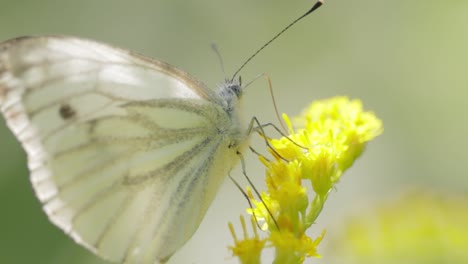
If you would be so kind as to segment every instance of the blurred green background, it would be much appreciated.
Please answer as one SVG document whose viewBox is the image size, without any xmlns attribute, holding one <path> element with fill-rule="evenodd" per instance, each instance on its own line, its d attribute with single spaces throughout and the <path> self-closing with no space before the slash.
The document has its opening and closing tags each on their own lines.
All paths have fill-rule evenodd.
<svg viewBox="0 0 468 264">
<path fill-rule="evenodd" d="M 468 0 L 435 1 L 394 1 L 372 0 L 336 1 L 329 0 L 323 7 L 285 34 L 250 63 L 241 74 L 245 83 L 264 71 L 271 77 L 279 110 L 294 116 L 313 100 L 339 95 L 345 95 L 362 100 L 366 109 L 374 111 L 384 122 L 385 133 L 369 145 L 363 156 L 343 178 L 320 217 L 315 230 L 317 234 L 325 227 L 330 235 L 346 220 L 346 215 L 359 213 L 362 208 L 394 196 L 414 186 L 445 192 L 468 192 L 468 182 L 465 164 L 468 159 L 468 117 L 466 108 L 468 91 Z M 61 34 L 90 38 L 130 49 L 173 64 L 197 77 L 213 88 L 225 78 L 218 61 L 210 46 L 213 41 L 217 44 L 223 57 L 228 75 L 232 74 L 249 55 L 293 19 L 311 7 L 313 1 L 221 0 L 214 1 L 150 0 L 15 1 L 0 0 L 0 40 L 26 35 Z M 2 121 L 0 127 L 0 263 L 104 263 L 74 243 L 48 221 L 29 183 L 24 153 Z M 248 204 L 230 181 L 226 181 L 197 233 L 174 257 L 170 263 L 235 263 L 226 247 L 233 242 L 226 225 L 233 220 L 238 227 L 238 217 Z M 247 88 L 244 99 L 246 116 L 256 116 L 263 122 L 276 121 L 266 82 L 260 79 Z M 263 172 L 254 155 L 247 154 L 249 174 L 261 187 Z M 252 144 L 264 148 L 255 135 Z M 318 264 L 327 260 L 325 255 L 323 260 L 308 261 Z M 238 169 L 233 176 L 242 179 Z"/>
</svg>

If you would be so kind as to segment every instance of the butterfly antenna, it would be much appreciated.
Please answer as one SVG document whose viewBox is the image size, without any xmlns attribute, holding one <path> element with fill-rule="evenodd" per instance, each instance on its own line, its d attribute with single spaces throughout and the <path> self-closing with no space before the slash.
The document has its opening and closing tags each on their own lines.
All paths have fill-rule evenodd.
<svg viewBox="0 0 468 264">
<path fill-rule="evenodd" d="M 222 71 L 225 77 L 227 76 L 225 71 L 224 62 L 222 57 L 218 49 L 216 44 L 214 43 L 212 43 L 211 46 L 212 50 L 214 51 L 218 58 L 221 66 Z"/>
<path fill-rule="evenodd" d="M 323 0 L 318 0 L 312 7 L 311 9 L 307 11 L 307 12 L 296 19 L 277 34 L 267 42 L 260 48 L 249 57 L 238 69 L 234 74 L 232 78 L 233 81 L 239 72 L 261 51 L 268 46 L 276 39 L 291 27 L 304 18 L 323 5 Z"/>
</svg>

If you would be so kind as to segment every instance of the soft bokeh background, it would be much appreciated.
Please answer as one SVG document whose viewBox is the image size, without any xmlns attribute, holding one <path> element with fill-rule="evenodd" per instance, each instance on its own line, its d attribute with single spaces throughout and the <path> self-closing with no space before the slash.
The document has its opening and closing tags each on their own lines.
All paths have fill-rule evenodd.
<svg viewBox="0 0 468 264">
<path fill-rule="evenodd" d="M 466 172 L 468 119 L 466 107 L 468 92 L 468 0 L 437 1 L 329 0 L 318 12 L 294 27 L 249 64 L 242 73 L 245 82 L 264 72 L 271 76 L 279 109 L 291 115 L 296 114 L 313 100 L 338 95 L 345 95 L 362 100 L 366 108 L 372 110 L 384 121 L 385 133 L 369 145 L 364 155 L 344 177 L 319 219 L 315 233 L 326 227 L 331 236 L 346 219 L 346 215 L 359 213 L 362 208 L 397 195 L 411 186 L 434 189 L 443 192 L 468 192 L 468 181 Z M 178 66 L 214 87 L 225 78 L 215 55 L 210 49 L 210 42 L 217 43 L 225 62 L 227 74 L 231 74 L 252 52 L 283 27 L 311 6 L 313 1 L 221 0 L 214 1 L 150 0 L 15 1 L 0 0 L 0 40 L 26 35 L 61 34 L 91 38 L 127 48 Z M 0 263 L 104 263 L 74 243 L 48 221 L 29 184 L 24 153 L 2 121 L 0 127 Z M 225 247 L 233 242 L 227 228 L 227 221 L 236 221 L 247 205 L 244 199 L 231 182 L 226 181 L 197 233 L 174 257 L 170 263 L 236 263 Z M 262 78 L 248 88 L 245 94 L 245 113 L 266 122 L 276 121 L 266 83 Z M 247 154 L 248 174 L 261 186 L 262 171 L 254 155 Z M 262 149 L 262 143 L 254 136 L 253 144 Z M 232 174 L 242 182 L 239 170 Z"/>
</svg>

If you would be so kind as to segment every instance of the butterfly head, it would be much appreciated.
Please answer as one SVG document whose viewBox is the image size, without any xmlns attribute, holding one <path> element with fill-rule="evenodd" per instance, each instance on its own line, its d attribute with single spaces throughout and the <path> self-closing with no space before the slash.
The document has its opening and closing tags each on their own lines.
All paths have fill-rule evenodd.
<svg viewBox="0 0 468 264">
<path fill-rule="evenodd" d="M 242 96 L 243 90 L 241 77 L 237 78 L 239 79 L 233 78 L 235 79 L 226 79 L 222 84 L 219 89 L 219 95 L 223 100 L 225 104 L 224 108 L 225 108 L 227 112 L 230 112 L 235 108 Z"/>
</svg>

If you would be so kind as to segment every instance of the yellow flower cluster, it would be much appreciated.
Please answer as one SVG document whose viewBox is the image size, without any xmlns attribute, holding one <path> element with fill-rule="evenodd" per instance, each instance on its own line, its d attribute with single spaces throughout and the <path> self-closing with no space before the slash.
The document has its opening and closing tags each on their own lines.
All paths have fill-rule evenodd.
<svg viewBox="0 0 468 264">
<path fill-rule="evenodd" d="M 263 221 L 262 228 L 267 235 L 262 245 L 275 248 L 275 259 L 273 263 L 289 264 L 302 263 L 306 257 L 321 257 L 317 252 L 317 248 L 325 233 L 312 240 L 305 232 L 314 223 L 320 213 L 327 198 L 329 192 L 338 181 L 344 171 L 350 167 L 354 161 L 362 152 L 366 143 L 384 131 L 381 122 L 373 113 L 363 111 L 362 105 L 359 100 L 350 100 L 345 97 L 337 97 L 326 100 L 316 102 L 306 109 L 301 116 L 294 120 L 297 125 L 303 128 L 295 130 L 289 118 L 284 114 L 284 119 L 287 124 L 290 135 L 276 140 L 270 140 L 271 147 L 270 152 L 274 157 L 271 161 L 261 156 L 260 159 L 266 168 L 266 180 L 267 191 L 262 194 L 259 200 L 255 199 L 249 190 L 247 190 L 254 207 L 247 210 L 258 221 Z M 243 256 L 250 253 L 259 256 L 262 248 L 246 249 L 235 237 L 235 246 L 230 248 L 234 256 L 238 256 L 242 264 L 255 264 L 261 262 L 249 262 L 237 252 L 243 252 Z M 310 202 L 306 182 L 311 184 L 316 196 Z M 230 225 L 234 236 L 235 234 L 231 223 Z"/>
<path fill-rule="evenodd" d="M 444 263 L 463 264 L 468 263 L 468 195 L 444 194 L 418 190 L 403 195 L 398 200 L 381 204 L 367 212 L 361 212 L 347 221 L 343 234 L 333 238 L 330 245 L 335 255 L 346 260 L 346 263 L 358 263 L 362 264 L 373 263 Z"/>
<path fill-rule="evenodd" d="M 238 257 L 241 263 L 260 264 L 261 252 L 265 245 L 266 239 L 261 239 L 258 234 L 255 221 L 253 217 L 251 219 L 251 223 L 254 235 L 253 237 L 249 237 L 245 221 L 243 215 L 240 218 L 243 234 L 244 239 L 238 239 L 233 227 L 232 223 L 229 223 L 229 227 L 235 243 L 234 247 L 229 247 L 232 251 L 234 255 Z"/>
</svg>

